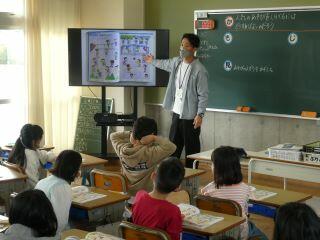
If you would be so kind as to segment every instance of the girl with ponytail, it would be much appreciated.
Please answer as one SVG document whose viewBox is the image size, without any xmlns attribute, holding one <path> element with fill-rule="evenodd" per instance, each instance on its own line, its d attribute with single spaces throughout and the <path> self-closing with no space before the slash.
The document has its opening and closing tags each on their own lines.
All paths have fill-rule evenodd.
<svg viewBox="0 0 320 240">
<path fill-rule="evenodd" d="M 34 187 L 39 180 L 40 176 L 40 171 L 46 163 L 54 161 L 55 156 L 52 152 L 48 152 L 43 150 L 39 150 L 40 145 L 43 135 L 43 130 L 40 126 L 31 124 L 25 124 L 20 131 L 20 135 L 16 141 L 14 146 L 9 156 L 8 162 L 16 164 L 20 166 L 25 172 L 28 177 L 27 181 L 30 189 Z"/>
</svg>

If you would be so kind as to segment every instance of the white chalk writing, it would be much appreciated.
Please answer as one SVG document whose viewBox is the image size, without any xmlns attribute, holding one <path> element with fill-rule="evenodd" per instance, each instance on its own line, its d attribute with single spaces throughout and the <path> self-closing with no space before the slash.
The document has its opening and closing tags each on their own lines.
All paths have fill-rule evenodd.
<svg viewBox="0 0 320 240">
<path fill-rule="evenodd" d="M 241 65 L 235 64 L 232 70 L 234 71 L 243 72 L 261 73 L 273 73 L 274 71 L 272 67 L 265 65 L 261 66 L 253 65 L 254 64 L 248 65 Z"/>
</svg>

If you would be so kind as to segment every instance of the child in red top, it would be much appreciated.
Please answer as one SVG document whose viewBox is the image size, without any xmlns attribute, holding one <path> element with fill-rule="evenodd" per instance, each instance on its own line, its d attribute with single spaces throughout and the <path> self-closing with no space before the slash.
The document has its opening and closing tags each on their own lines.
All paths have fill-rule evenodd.
<svg viewBox="0 0 320 240">
<path fill-rule="evenodd" d="M 136 195 L 132 213 L 133 223 L 152 228 L 157 228 L 166 231 L 170 236 L 172 240 L 179 240 L 182 229 L 182 219 L 180 210 L 177 206 L 165 200 L 169 193 L 178 189 L 184 177 L 185 170 L 181 161 L 174 157 L 171 157 L 166 160 L 162 161 L 157 170 L 151 177 L 153 181 L 154 187 L 152 192 L 148 193 L 142 190 L 137 193 Z"/>
</svg>

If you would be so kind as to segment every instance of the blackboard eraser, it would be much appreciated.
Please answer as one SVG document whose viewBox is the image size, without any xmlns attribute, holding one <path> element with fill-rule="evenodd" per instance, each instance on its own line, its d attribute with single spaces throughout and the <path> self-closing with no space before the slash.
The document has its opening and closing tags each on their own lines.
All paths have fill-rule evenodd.
<svg viewBox="0 0 320 240">
<path fill-rule="evenodd" d="M 302 111 L 301 114 L 302 117 L 315 118 L 317 117 L 317 112 L 307 111 Z"/>
<path fill-rule="evenodd" d="M 243 107 L 244 106 L 237 106 L 236 111 L 237 111 L 241 112 Z"/>
<path fill-rule="evenodd" d="M 247 106 L 243 106 L 242 111 L 243 112 L 250 112 L 251 111 L 251 107 Z"/>
<path fill-rule="evenodd" d="M 247 106 L 238 106 L 236 109 L 236 111 L 243 112 L 250 112 L 251 111 L 251 107 Z"/>
</svg>

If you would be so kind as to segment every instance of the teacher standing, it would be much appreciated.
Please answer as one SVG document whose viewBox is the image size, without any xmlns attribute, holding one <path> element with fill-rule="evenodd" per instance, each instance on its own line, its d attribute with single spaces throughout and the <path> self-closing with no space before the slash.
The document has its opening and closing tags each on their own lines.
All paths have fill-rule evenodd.
<svg viewBox="0 0 320 240">
<path fill-rule="evenodd" d="M 163 104 L 164 108 L 173 112 L 169 137 L 172 142 L 176 144 L 177 148 L 173 156 L 180 158 L 183 148 L 185 147 L 186 156 L 191 154 L 200 152 L 200 132 L 203 119 L 206 110 L 208 99 L 208 73 L 205 68 L 195 56 L 196 51 L 200 45 L 200 38 L 196 35 L 191 33 L 187 33 L 182 36 L 180 50 L 180 56 L 171 59 L 163 60 L 154 59 L 154 57 L 150 55 L 145 56 L 145 61 L 152 64 L 156 67 L 164 70 L 170 72 L 169 80 Z M 193 159 L 186 159 L 186 167 L 192 168 L 193 163 Z"/>
</svg>

